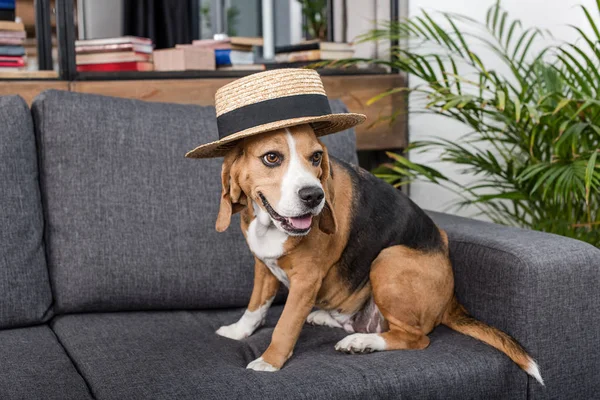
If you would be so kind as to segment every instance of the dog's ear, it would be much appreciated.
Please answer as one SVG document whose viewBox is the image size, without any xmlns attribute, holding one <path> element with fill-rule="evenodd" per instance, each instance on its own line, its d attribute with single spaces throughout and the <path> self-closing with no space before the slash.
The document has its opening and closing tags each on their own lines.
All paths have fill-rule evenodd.
<svg viewBox="0 0 600 400">
<path fill-rule="evenodd" d="M 326 200 L 324 207 L 322 211 L 319 216 L 319 229 L 323 232 L 327 234 L 332 234 L 336 233 L 337 229 L 337 223 L 334 212 L 332 208 L 330 200 Z"/>
<path fill-rule="evenodd" d="M 323 151 L 322 158 L 320 166 L 321 170 L 321 174 L 319 178 L 322 186 L 325 187 L 330 176 L 331 170 L 330 162 L 328 154 L 328 150 L 322 141 L 318 140 L 319 143 L 322 147 Z"/>
<path fill-rule="evenodd" d="M 247 200 L 245 195 L 242 191 L 237 181 L 237 174 L 234 165 L 239 156 L 239 149 L 235 148 L 228 152 L 223 161 L 221 176 L 222 190 L 219 210 L 215 227 L 218 232 L 223 232 L 229 227 L 232 215 L 242 210 L 247 204 Z"/>
<path fill-rule="evenodd" d="M 337 223 L 334 211 L 332 207 L 334 194 L 333 191 L 333 186 L 330 181 L 331 173 L 331 167 L 327 148 L 320 140 L 319 142 L 323 148 L 323 156 L 321 162 L 321 174 L 320 179 L 325 195 L 325 204 L 323 209 L 319 216 L 319 229 L 326 234 L 334 234 L 337 229 Z"/>
</svg>

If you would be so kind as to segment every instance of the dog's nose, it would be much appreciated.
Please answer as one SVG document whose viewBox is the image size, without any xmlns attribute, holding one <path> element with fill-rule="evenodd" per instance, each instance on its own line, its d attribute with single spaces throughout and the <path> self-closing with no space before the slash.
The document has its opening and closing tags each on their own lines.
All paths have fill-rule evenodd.
<svg viewBox="0 0 600 400">
<path fill-rule="evenodd" d="M 304 203 L 307 207 L 313 208 L 320 204 L 320 203 L 324 197 L 324 192 L 320 187 L 314 186 L 304 187 L 304 188 L 300 189 L 298 193 L 300 198 Z"/>
</svg>

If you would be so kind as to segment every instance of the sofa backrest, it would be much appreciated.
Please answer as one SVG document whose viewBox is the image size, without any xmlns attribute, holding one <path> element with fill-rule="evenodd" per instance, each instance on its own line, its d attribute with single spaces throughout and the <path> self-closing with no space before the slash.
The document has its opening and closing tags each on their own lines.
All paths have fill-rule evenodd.
<svg viewBox="0 0 600 400">
<path fill-rule="evenodd" d="M 241 233 L 237 217 L 227 232 L 218 234 L 214 227 L 220 197 L 220 170 L 222 159 L 194 160 L 183 158 L 187 150 L 216 138 L 216 123 L 214 107 L 157 103 L 49 90 L 39 96 L 32 106 L 39 146 L 41 183 L 46 214 L 46 237 L 48 261 L 55 298 L 56 312 L 65 312 L 227 307 L 245 305 L 249 298 L 253 280 L 253 260 Z M 349 132 L 325 138 L 333 154 L 356 163 L 354 132 Z M 346 110 L 340 102 L 333 102 L 332 107 L 337 113 Z"/>
<path fill-rule="evenodd" d="M 17 96 L 0 97 L 0 329 L 33 324 L 43 322 L 50 317 L 52 298 L 43 245 L 43 215 L 40 197 L 36 146 L 31 115 L 25 101 Z"/>
</svg>

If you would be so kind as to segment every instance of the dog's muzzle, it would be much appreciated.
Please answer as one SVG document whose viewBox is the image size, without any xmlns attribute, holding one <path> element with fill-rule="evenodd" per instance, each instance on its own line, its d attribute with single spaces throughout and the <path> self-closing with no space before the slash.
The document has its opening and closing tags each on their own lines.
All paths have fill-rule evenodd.
<svg viewBox="0 0 600 400">
<path fill-rule="evenodd" d="M 313 209 L 320 205 L 324 197 L 324 191 L 320 187 L 316 186 L 308 186 L 310 187 L 305 187 L 299 190 L 298 195 L 300 199 L 307 208 Z"/>
<path fill-rule="evenodd" d="M 286 217 L 282 216 L 275 211 L 263 194 L 259 192 L 258 194 L 265 209 L 273 220 L 278 222 L 285 231 L 293 235 L 303 235 L 309 232 L 311 227 L 313 214 L 309 213 L 293 217 Z M 313 208 L 317 207 L 324 197 L 324 193 Z M 314 198 L 319 197 L 318 193 L 312 194 L 312 198 L 311 202 L 315 201 Z"/>
</svg>

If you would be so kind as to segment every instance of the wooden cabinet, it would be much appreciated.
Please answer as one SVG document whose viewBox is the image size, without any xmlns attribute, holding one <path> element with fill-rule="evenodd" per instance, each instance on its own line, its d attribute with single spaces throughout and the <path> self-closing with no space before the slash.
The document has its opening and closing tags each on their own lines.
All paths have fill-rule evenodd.
<svg viewBox="0 0 600 400">
<path fill-rule="evenodd" d="M 323 76 L 324 85 L 329 97 L 333 99 L 340 98 L 348 107 L 349 111 L 366 114 L 368 121 L 356 128 L 358 150 L 375 150 L 402 149 L 407 146 L 406 113 L 405 95 L 397 94 L 385 97 L 372 105 L 367 104 L 370 98 L 394 88 L 404 86 L 406 81 L 403 75 L 380 74 L 382 75 L 363 75 Z M 55 81 L 5 81 L 0 83 L 0 95 L 13 94 L 21 94 L 29 103 L 41 91 L 52 88 L 77 92 L 138 99 L 147 101 L 181 103 L 203 105 L 214 105 L 214 95 L 218 88 L 233 80 L 233 78 L 216 78 L 214 79 L 166 79 L 144 80 L 92 81 L 75 81 L 71 82 Z M 395 114 L 399 114 L 395 122 L 391 124 L 380 119 Z"/>
</svg>

